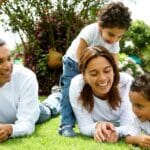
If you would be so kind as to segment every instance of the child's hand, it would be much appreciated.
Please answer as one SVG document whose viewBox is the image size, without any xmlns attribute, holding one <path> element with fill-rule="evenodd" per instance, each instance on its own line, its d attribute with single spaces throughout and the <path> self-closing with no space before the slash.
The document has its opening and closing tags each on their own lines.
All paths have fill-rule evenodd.
<svg viewBox="0 0 150 150">
<path fill-rule="evenodd" d="M 140 135 L 138 136 L 137 137 L 137 143 L 140 147 L 147 148 L 149 147 L 150 149 L 150 136 L 146 135 Z"/>
<path fill-rule="evenodd" d="M 138 145 L 143 148 L 150 148 L 150 136 L 146 135 L 138 135 L 136 136 L 127 136 L 126 138 L 126 142 L 129 144 L 134 144 Z"/>
</svg>

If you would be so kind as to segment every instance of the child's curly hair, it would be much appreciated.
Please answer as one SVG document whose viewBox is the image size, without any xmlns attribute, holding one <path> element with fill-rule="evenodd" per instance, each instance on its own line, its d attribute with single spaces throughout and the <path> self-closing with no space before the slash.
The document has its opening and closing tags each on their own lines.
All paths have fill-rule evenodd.
<svg viewBox="0 0 150 150">
<path fill-rule="evenodd" d="M 124 5 L 122 2 L 113 2 L 107 5 L 105 6 L 107 7 L 101 8 L 98 19 L 99 21 L 99 23 L 100 27 L 105 28 L 112 28 L 117 27 L 123 29 L 128 29 L 131 24 L 132 19 L 131 18 L 131 13 L 129 12 L 129 8 L 125 6 Z"/>
<path fill-rule="evenodd" d="M 143 94 L 144 97 L 150 101 L 150 73 L 144 73 L 146 74 L 142 75 L 135 77 L 135 78 L 131 86 L 131 91 L 139 92 Z"/>
</svg>

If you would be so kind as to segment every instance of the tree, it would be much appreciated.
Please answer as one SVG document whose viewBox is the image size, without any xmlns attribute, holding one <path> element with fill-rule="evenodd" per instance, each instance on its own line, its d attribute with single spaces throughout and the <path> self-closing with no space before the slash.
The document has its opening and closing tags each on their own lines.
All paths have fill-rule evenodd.
<svg viewBox="0 0 150 150">
<path fill-rule="evenodd" d="M 91 0 L 86 0 L 82 1 L 78 0 L 71 1 L 65 0 L 58 0 L 54 1 L 48 0 L 41 1 L 41 0 L 9 0 L 1 2 L 0 7 L 1 14 L 5 15 L 8 19 L 4 19 L 1 21 L 6 29 L 15 32 L 19 33 L 24 48 L 25 58 L 25 65 L 33 70 L 37 75 L 39 83 L 40 90 L 40 94 L 49 94 L 52 86 L 57 83 L 58 84 L 61 72 L 61 68 L 57 69 L 49 69 L 47 65 L 47 61 L 49 49 L 54 47 L 58 51 L 64 54 L 73 39 L 77 35 L 80 30 L 85 24 L 96 20 L 98 11 L 101 7 L 107 0 L 99 0 L 95 1 Z"/>
</svg>

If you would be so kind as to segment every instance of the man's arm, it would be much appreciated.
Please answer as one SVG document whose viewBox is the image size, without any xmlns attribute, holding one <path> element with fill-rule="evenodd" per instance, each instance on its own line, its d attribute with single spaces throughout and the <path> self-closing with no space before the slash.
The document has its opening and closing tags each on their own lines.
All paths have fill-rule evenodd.
<svg viewBox="0 0 150 150">
<path fill-rule="evenodd" d="M 27 72 L 23 77 L 21 77 L 22 80 L 20 84 L 19 82 L 19 88 L 17 92 L 19 92 L 19 100 L 17 106 L 17 113 L 16 115 L 17 119 L 13 125 L 12 123 L 13 131 L 11 137 L 14 137 L 28 135 L 33 133 L 35 128 L 35 123 L 37 120 L 39 116 L 39 111 L 38 94 L 38 86 L 36 77 L 34 73 L 33 72 L 29 72 L 27 76 Z"/>
</svg>

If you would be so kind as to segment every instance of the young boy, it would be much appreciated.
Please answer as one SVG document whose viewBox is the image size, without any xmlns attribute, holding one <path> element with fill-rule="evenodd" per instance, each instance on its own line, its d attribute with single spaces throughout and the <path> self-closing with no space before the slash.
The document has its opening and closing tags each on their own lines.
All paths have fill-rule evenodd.
<svg viewBox="0 0 150 150">
<path fill-rule="evenodd" d="M 84 52 L 84 49 L 89 46 L 101 45 L 108 49 L 113 55 L 114 56 L 116 61 L 118 61 L 118 57 L 117 54 L 119 51 L 119 41 L 127 30 L 130 25 L 131 21 L 130 14 L 127 7 L 124 6 L 123 3 L 119 2 L 113 3 L 115 2 L 108 4 L 106 7 L 102 8 L 100 14 L 98 18 L 98 22 L 88 25 L 84 27 L 68 49 L 64 57 L 63 58 L 63 73 L 60 80 L 61 85 L 62 89 L 61 111 L 60 113 L 61 115 L 61 123 L 60 127 L 59 132 L 60 135 L 72 137 L 76 135 L 72 129 L 74 126 L 75 120 L 74 116 L 69 100 L 69 88 L 71 79 L 76 75 L 79 74 L 78 65 L 78 61 L 80 58 L 81 53 Z"/>
<path fill-rule="evenodd" d="M 133 124 L 129 127 L 127 131 L 126 142 L 129 144 L 134 144 L 139 146 L 143 148 L 150 148 L 150 74 L 145 74 L 145 75 L 135 78 L 135 80 L 132 85 L 131 87 L 130 98 L 131 99 L 133 112 L 135 113 L 136 117 Z"/>
</svg>

